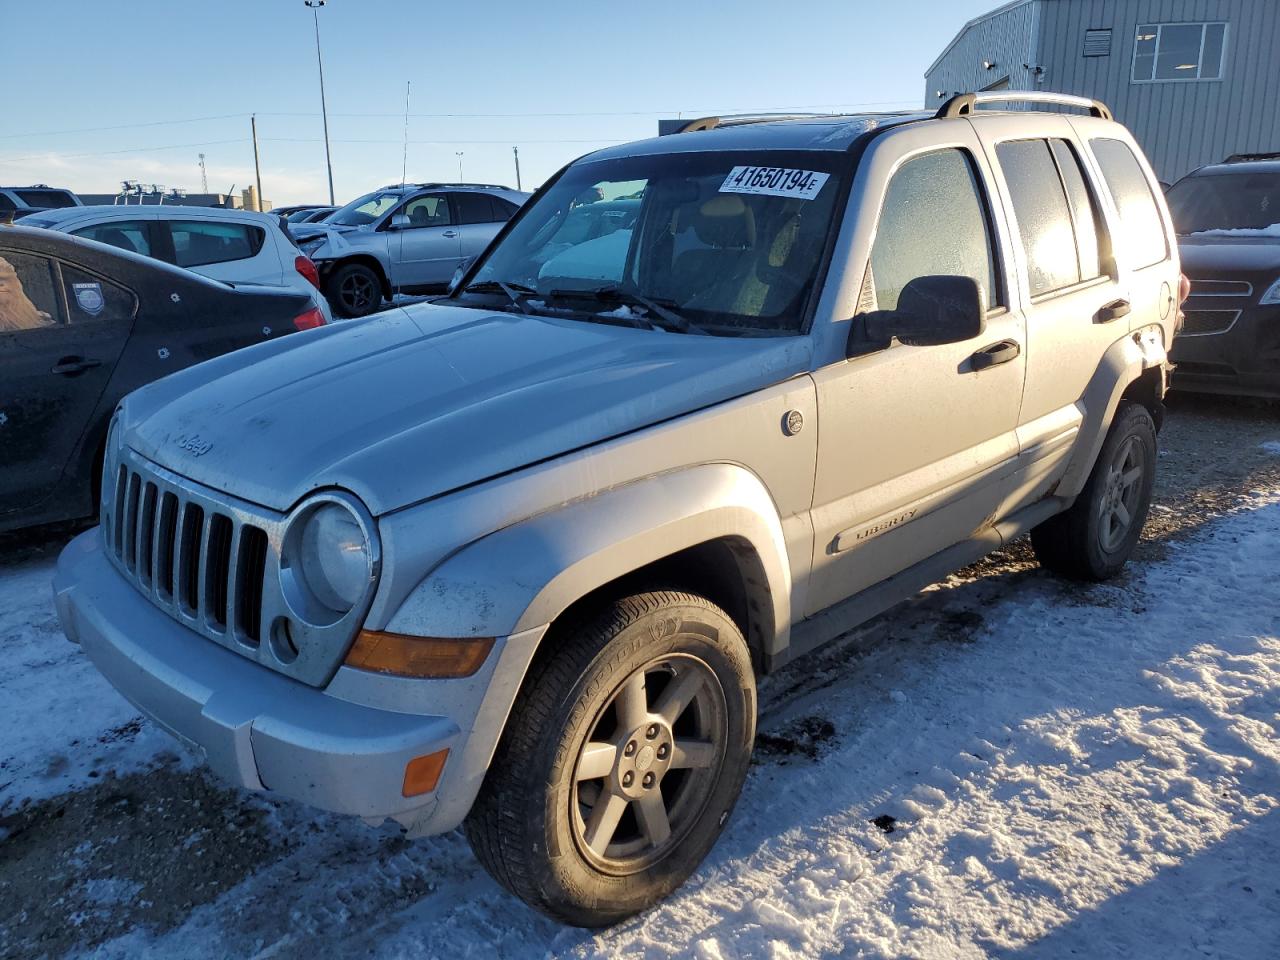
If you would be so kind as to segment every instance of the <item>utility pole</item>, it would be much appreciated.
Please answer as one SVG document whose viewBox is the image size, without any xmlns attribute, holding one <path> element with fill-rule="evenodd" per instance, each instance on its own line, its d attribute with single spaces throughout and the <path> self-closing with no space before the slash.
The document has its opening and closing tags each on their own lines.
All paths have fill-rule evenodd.
<svg viewBox="0 0 1280 960">
<path fill-rule="evenodd" d="M 463 182 L 463 163 L 462 159 L 464 155 L 464 152 L 459 151 L 454 154 L 458 157 L 459 176 L 459 183 Z"/>
<path fill-rule="evenodd" d="M 198 154 L 201 177 L 202 193 L 206 194 L 208 193 L 207 172 L 204 153 Z"/>
<path fill-rule="evenodd" d="M 522 190 L 520 169 L 518 153 L 518 147 L 513 145 L 513 152 L 517 185 L 517 189 L 518 191 Z"/>
<path fill-rule="evenodd" d="M 327 121 L 327 112 L 319 31 L 318 26 L 318 9 L 326 4 L 326 0 L 304 0 L 304 5 L 312 9 L 314 25 L 321 98 L 329 192 L 329 205 L 335 205 L 329 135 Z"/>
<path fill-rule="evenodd" d="M 256 114 L 251 114 L 251 126 L 255 164 L 255 173 L 257 194 L 258 208 L 260 213 L 264 205 L 261 182 L 260 172 L 258 143 L 256 131 Z"/>
</svg>

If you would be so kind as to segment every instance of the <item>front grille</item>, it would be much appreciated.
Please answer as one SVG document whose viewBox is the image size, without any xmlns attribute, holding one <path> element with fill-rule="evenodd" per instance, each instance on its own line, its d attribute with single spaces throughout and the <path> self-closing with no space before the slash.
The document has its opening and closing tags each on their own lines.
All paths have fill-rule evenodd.
<svg viewBox="0 0 1280 960">
<path fill-rule="evenodd" d="M 1232 328 L 1242 312 L 1238 310 L 1185 310 L 1185 323 L 1180 336 L 1189 337 L 1215 335 L 1225 333 Z"/>
<path fill-rule="evenodd" d="M 1247 297 L 1252 295 L 1253 287 L 1251 283 L 1246 281 L 1229 280 L 1193 279 L 1191 281 L 1191 296 L 1230 297 Z"/>
<path fill-rule="evenodd" d="M 104 503 L 104 530 L 115 565 L 155 603 L 202 632 L 252 648 L 261 644 L 268 536 L 265 527 L 230 506 L 201 503 L 180 479 L 148 463 L 119 463 L 111 502 Z"/>
</svg>

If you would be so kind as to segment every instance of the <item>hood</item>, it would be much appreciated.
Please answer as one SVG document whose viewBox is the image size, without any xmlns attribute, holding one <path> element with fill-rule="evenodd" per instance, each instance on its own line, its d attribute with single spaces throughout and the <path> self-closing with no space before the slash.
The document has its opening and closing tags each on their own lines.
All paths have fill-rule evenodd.
<svg viewBox="0 0 1280 960">
<path fill-rule="evenodd" d="M 1280 236 L 1201 233 L 1179 238 L 1179 250 L 1183 273 L 1195 279 L 1197 271 L 1212 271 L 1214 275 L 1229 274 L 1234 271 L 1245 273 L 1272 270 L 1280 277 Z"/>
<path fill-rule="evenodd" d="M 124 441 L 152 461 L 195 481 L 274 510 L 285 511 L 312 489 L 338 486 L 354 492 L 376 515 L 762 388 L 809 369 L 810 338 L 728 338 L 674 334 L 571 320 L 422 304 L 279 339 L 178 373 L 133 393 L 124 403 Z"/>
</svg>

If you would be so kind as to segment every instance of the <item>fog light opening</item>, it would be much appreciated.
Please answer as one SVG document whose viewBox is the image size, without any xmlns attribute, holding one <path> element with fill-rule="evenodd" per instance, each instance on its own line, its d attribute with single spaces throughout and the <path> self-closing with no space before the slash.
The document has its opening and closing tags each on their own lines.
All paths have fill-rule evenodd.
<svg viewBox="0 0 1280 960">
<path fill-rule="evenodd" d="M 277 617 L 273 622 L 270 634 L 270 643 L 273 654 L 284 665 L 292 664 L 299 657 L 299 650 L 293 639 L 288 618 L 284 617 Z"/>
</svg>

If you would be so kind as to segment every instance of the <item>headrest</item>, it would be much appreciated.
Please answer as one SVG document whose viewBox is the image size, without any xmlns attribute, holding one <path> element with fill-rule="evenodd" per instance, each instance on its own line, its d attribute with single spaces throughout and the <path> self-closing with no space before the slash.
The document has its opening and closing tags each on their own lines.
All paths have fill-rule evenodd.
<svg viewBox="0 0 1280 960">
<path fill-rule="evenodd" d="M 741 249 L 753 247 L 755 241 L 755 224 L 753 212 L 740 196 L 729 194 L 721 194 L 710 198 L 701 204 L 692 218 L 692 225 L 698 238 L 712 247 Z"/>
</svg>

